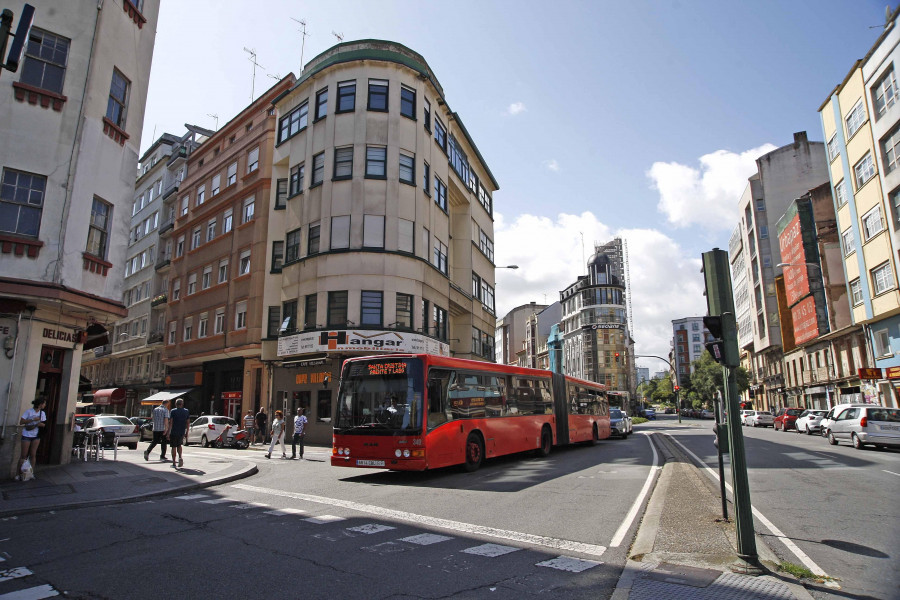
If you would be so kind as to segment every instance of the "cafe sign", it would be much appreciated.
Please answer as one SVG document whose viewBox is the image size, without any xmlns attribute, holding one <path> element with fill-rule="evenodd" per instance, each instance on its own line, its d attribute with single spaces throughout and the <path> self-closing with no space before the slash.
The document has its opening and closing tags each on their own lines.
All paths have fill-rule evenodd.
<svg viewBox="0 0 900 600">
<path fill-rule="evenodd" d="M 869 380 L 882 378 L 882 372 L 881 368 L 859 368 L 858 371 L 858 375 L 860 379 L 865 379 Z"/>
</svg>

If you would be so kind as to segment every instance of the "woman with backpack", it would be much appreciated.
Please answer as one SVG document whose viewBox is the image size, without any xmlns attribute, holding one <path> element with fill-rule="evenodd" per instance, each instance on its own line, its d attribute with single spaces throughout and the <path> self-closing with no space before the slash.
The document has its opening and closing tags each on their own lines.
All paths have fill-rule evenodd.
<svg viewBox="0 0 900 600">
<path fill-rule="evenodd" d="M 44 409 L 46 405 L 46 400 L 42 398 L 38 398 L 33 401 L 33 407 L 25 411 L 20 419 L 20 424 L 23 428 L 22 431 L 21 454 L 19 459 L 16 480 L 22 480 L 22 472 L 24 463 L 28 460 L 33 471 L 36 460 L 37 451 L 40 441 L 40 436 L 41 432 L 45 426 L 46 416 Z"/>
</svg>

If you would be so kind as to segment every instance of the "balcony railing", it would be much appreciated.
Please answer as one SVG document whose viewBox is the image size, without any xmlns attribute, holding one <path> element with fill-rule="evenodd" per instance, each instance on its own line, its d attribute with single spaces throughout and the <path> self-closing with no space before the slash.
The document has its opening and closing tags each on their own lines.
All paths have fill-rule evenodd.
<svg viewBox="0 0 900 600">
<path fill-rule="evenodd" d="M 147 339 L 147 343 L 150 344 L 161 343 L 164 339 L 164 332 L 160 331 L 154 331 L 149 334 Z"/>
<path fill-rule="evenodd" d="M 110 343 L 105 345 L 94 348 L 95 357 L 99 357 L 106 356 L 111 354 L 111 347 Z"/>
<path fill-rule="evenodd" d="M 162 256 L 158 258 L 158 259 L 155 265 L 155 269 L 158 270 L 165 268 L 171 264 L 171 259 L 167 256 Z"/>
<path fill-rule="evenodd" d="M 163 293 L 155 297 L 151 300 L 151 307 L 155 307 L 167 303 L 167 294 Z"/>
</svg>

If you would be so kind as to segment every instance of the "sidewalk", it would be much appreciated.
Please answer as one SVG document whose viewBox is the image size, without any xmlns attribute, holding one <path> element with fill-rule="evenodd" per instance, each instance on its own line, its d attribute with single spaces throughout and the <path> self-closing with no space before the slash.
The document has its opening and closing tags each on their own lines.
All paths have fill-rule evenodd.
<svg viewBox="0 0 900 600">
<path fill-rule="evenodd" d="M 776 572 L 778 559 L 760 537 L 756 536 L 756 545 L 761 564 L 770 571 L 757 577 L 733 572 L 731 568 L 736 562 L 736 541 L 734 523 L 721 521 L 721 502 L 718 489 L 683 452 L 662 433 L 652 433 L 652 440 L 661 453 L 664 466 L 648 504 L 624 569 L 611 600 L 659 599 L 720 600 L 734 599 L 785 600 L 794 599 L 811 600 L 812 596 L 792 577 Z M 729 503 L 729 517 L 733 517 L 733 506 Z"/>
<path fill-rule="evenodd" d="M 105 459 L 95 462 L 74 461 L 66 465 L 37 466 L 35 481 L 21 482 L 9 480 L 0 483 L 0 518 L 49 510 L 58 510 L 136 501 L 144 498 L 212 486 L 251 476 L 257 472 L 256 463 L 241 450 L 232 450 L 217 454 L 202 448 L 190 446 L 184 448 L 184 468 L 174 469 L 170 460 L 163 462 L 159 460 L 159 450 L 155 448 L 148 461 L 144 460 L 143 453 L 149 444 L 141 443 L 136 451 L 120 447 L 115 461 L 111 450 L 105 451 Z"/>
</svg>

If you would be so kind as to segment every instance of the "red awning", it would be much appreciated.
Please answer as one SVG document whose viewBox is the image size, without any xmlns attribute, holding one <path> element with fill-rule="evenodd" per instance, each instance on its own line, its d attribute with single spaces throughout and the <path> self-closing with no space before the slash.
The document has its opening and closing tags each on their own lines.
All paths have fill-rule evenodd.
<svg viewBox="0 0 900 600">
<path fill-rule="evenodd" d="M 96 405 L 124 404 L 126 396 L 126 390 L 123 388 L 109 388 L 95 391 L 93 395 L 93 403 Z"/>
</svg>

